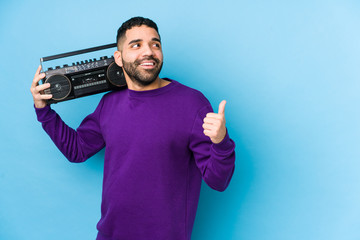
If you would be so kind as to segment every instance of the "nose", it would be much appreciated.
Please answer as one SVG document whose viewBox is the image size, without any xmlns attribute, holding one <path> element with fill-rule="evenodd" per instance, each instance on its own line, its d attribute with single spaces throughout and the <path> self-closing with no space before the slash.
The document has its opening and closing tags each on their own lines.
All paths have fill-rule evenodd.
<svg viewBox="0 0 360 240">
<path fill-rule="evenodd" d="M 151 46 L 147 44 L 143 45 L 143 51 L 142 55 L 145 56 L 152 56 L 154 54 L 153 50 Z"/>
</svg>

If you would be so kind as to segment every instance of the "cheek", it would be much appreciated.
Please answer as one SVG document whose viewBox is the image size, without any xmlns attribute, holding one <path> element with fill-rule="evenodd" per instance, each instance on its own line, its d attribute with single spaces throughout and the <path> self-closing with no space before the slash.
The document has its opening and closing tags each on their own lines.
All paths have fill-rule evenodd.
<svg viewBox="0 0 360 240">
<path fill-rule="evenodd" d="M 128 53 L 126 53 L 122 55 L 122 57 L 123 61 L 128 62 L 133 62 L 137 59 L 137 55 L 133 53 L 134 54 Z"/>
<path fill-rule="evenodd" d="M 162 61 L 163 59 L 163 55 L 161 51 L 160 52 L 156 52 L 156 57 Z"/>
</svg>

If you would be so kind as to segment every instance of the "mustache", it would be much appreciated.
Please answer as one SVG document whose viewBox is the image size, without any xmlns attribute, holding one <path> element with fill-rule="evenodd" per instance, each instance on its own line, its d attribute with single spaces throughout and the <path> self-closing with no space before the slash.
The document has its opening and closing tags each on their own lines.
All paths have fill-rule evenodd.
<svg viewBox="0 0 360 240">
<path fill-rule="evenodd" d="M 150 60 L 154 61 L 157 65 L 160 61 L 159 59 L 155 58 L 152 56 L 148 56 L 146 57 L 145 57 L 141 59 L 135 61 L 136 66 L 137 65 L 140 65 L 143 61 Z"/>
</svg>

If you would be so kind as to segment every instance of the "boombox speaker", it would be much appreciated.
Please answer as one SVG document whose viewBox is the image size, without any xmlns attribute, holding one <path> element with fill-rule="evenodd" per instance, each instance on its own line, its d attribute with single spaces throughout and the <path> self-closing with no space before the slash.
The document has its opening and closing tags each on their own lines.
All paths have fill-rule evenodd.
<svg viewBox="0 0 360 240">
<path fill-rule="evenodd" d="M 43 91 L 46 94 L 52 94 L 52 99 L 46 100 L 48 104 L 64 101 L 113 90 L 118 90 L 126 88 L 126 83 L 123 71 L 115 62 L 113 56 L 110 57 L 104 56 L 97 59 L 96 58 L 74 63 L 70 66 L 66 64 L 61 67 L 57 66 L 54 68 L 48 68 L 45 72 L 45 78 L 43 79 L 43 83 L 50 83 L 50 88 Z M 41 58 L 40 62 L 41 66 L 43 62 L 85 53 L 116 47 L 116 44 L 109 44 L 101 46 L 75 51 Z"/>
</svg>

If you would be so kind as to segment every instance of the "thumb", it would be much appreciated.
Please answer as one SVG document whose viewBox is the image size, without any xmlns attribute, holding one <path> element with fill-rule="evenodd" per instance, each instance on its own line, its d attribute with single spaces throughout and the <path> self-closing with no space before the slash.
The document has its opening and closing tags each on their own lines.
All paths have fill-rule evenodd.
<svg viewBox="0 0 360 240">
<path fill-rule="evenodd" d="M 226 100 L 224 100 L 219 104 L 218 113 L 219 114 L 223 114 L 224 116 L 225 108 Z"/>
</svg>

